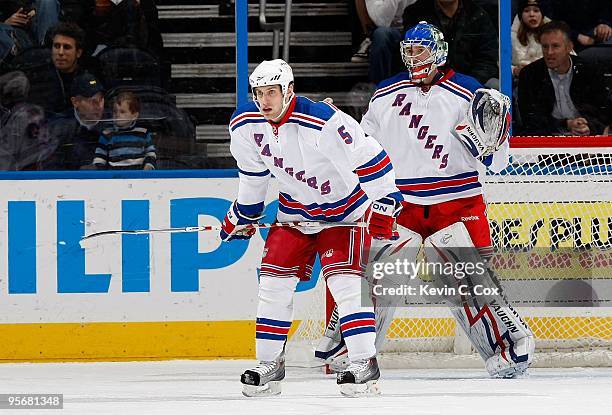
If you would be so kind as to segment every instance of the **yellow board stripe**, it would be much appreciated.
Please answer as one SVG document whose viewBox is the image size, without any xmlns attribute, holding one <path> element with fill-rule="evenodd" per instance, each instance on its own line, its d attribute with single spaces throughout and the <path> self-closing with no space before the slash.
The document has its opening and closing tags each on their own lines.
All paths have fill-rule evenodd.
<svg viewBox="0 0 612 415">
<path fill-rule="evenodd" d="M 0 349 L 0 361 L 6 362 L 29 361 L 81 361 L 192 359 L 253 359 L 255 354 L 254 343 L 255 325 L 253 321 L 218 321 L 214 322 L 167 322 L 87 323 L 0 324 L 0 338 L 2 342 Z M 612 341 L 612 317 L 526 317 L 526 321 L 534 332 L 536 339 L 542 340 L 588 338 Z M 393 338 L 453 337 L 455 330 L 455 321 L 451 318 L 404 318 L 394 320 L 388 333 Z M 300 321 L 294 321 L 290 335 L 294 332 Z"/>
</svg>

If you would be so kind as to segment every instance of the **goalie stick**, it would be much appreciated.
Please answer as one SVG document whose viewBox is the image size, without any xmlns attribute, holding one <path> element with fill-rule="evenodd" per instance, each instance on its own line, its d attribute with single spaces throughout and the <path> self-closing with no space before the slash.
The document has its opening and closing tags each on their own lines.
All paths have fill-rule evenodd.
<svg viewBox="0 0 612 415">
<path fill-rule="evenodd" d="M 367 222 L 340 222 L 336 223 L 330 222 L 303 221 L 299 222 L 280 222 L 268 224 L 264 223 L 259 223 L 237 226 L 241 229 L 263 229 L 283 227 L 300 228 L 318 228 L 322 229 L 334 227 L 367 227 Z M 133 230 L 110 230 L 97 232 L 84 236 L 81 241 L 90 240 L 101 236 L 123 234 L 142 234 L 165 233 L 183 233 L 187 232 L 220 231 L 222 226 L 192 226 L 194 227 L 172 228 L 153 229 Z"/>
</svg>

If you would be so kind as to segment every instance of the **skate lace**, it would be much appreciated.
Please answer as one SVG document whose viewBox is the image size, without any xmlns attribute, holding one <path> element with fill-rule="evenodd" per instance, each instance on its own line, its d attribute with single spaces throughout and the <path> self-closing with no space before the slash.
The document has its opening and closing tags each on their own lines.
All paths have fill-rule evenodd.
<svg viewBox="0 0 612 415">
<path fill-rule="evenodd" d="M 369 359 L 363 359 L 361 360 L 351 361 L 347 369 L 347 372 L 356 373 L 363 371 L 367 368 Z"/>
<path fill-rule="evenodd" d="M 272 372 L 276 369 L 277 362 L 273 361 L 261 361 L 253 370 L 263 375 L 266 375 Z"/>
</svg>

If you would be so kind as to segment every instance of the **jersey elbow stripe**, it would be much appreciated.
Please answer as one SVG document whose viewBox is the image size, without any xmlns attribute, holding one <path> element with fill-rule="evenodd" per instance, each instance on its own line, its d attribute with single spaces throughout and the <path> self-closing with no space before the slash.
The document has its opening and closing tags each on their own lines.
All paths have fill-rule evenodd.
<svg viewBox="0 0 612 415">
<path fill-rule="evenodd" d="M 270 174 L 270 171 L 267 169 L 261 172 L 251 172 L 240 169 L 238 169 L 239 173 L 244 175 L 247 176 L 251 176 L 262 177 L 266 176 Z"/>
</svg>

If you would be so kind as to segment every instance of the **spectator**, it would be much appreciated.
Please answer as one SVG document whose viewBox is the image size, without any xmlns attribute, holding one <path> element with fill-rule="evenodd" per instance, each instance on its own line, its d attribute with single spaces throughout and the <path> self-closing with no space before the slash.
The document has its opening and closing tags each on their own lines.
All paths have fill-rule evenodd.
<svg viewBox="0 0 612 415">
<path fill-rule="evenodd" d="M 388 78 L 401 69 L 397 52 L 402 36 L 402 15 L 404 10 L 408 5 L 412 4 L 417 0 L 356 0 L 356 9 L 362 28 L 366 37 L 351 60 L 353 62 L 364 62 L 369 61 L 369 81 L 376 83 Z"/>
<path fill-rule="evenodd" d="M 589 64 L 579 57 L 570 55 L 573 45 L 570 39 L 570 27 L 563 22 L 553 21 L 542 26 L 540 38 L 544 57 L 523 68 L 519 78 L 519 106 L 525 132 L 530 134 L 577 135 L 594 135 L 601 134 L 605 126 L 610 123 L 607 105 L 607 94 L 603 78 L 595 66 Z"/>
<path fill-rule="evenodd" d="M 104 110 L 104 88 L 92 74 L 85 72 L 74 79 L 71 86 L 70 96 L 72 108 L 53 120 L 50 124 L 51 135 L 59 142 L 59 148 L 44 168 L 52 170 L 73 170 L 94 168 L 91 163 L 102 127 L 102 122 Z"/>
<path fill-rule="evenodd" d="M 472 76 L 485 85 L 491 87 L 498 87 L 498 62 L 497 31 L 486 12 L 471 0 L 418 0 L 416 3 L 406 8 L 403 15 L 404 28 L 414 27 L 419 21 L 424 20 L 440 28 L 449 46 L 447 65 L 462 73 Z"/>
<path fill-rule="evenodd" d="M 0 170 L 34 170 L 39 169 L 41 163 L 49 157 L 57 147 L 57 142 L 50 138 L 43 109 L 26 101 L 28 95 L 29 81 L 24 73 L 16 71 L 0 76 L 0 107 L 2 115 L 0 122 Z"/>
<path fill-rule="evenodd" d="M 593 45 L 608 42 L 612 34 L 612 8 L 609 0 L 582 0 L 579 2 L 567 0 L 556 0 L 554 5 L 552 17 L 556 20 L 564 20 L 570 27 L 570 38 L 575 45 L 577 51 L 579 52 L 585 48 Z"/>
<path fill-rule="evenodd" d="M 103 49 L 110 46 L 137 47 L 147 48 L 148 44 L 148 32 L 146 19 L 140 4 L 141 1 L 145 1 L 148 11 L 150 3 L 149 0 L 96 0 L 95 7 L 91 16 L 90 23 L 87 27 L 87 36 L 88 40 L 87 51 L 92 53 L 94 56 Z"/>
<path fill-rule="evenodd" d="M 33 45 L 44 45 L 46 32 L 59 22 L 60 6 L 57 0 L 9 0 L 0 2 L 0 21 L 12 27 L 16 35 L 16 39 L 20 46 L 24 49 Z"/>
<path fill-rule="evenodd" d="M 118 95 L 113 105 L 113 113 L 114 127 L 103 130 L 100 136 L 93 163 L 98 169 L 136 169 L 153 170 L 156 166 L 156 150 L 153 144 L 151 135 L 146 128 L 136 126 L 140 111 L 140 102 L 137 96 L 131 92 L 125 92 Z"/>
<path fill-rule="evenodd" d="M 523 67 L 538 59 L 542 58 L 542 48 L 538 40 L 540 27 L 551 20 L 544 16 L 541 9 L 539 0 L 521 0 L 520 13 L 515 18 L 512 25 L 512 70 L 513 76 L 517 77 Z"/>
<path fill-rule="evenodd" d="M 70 91 L 73 79 L 84 71 L 79 62 L 83 54 L 84 31 L 72 23 L 61 23 L 52 31 L 52 38 L 51 53 L 52 63 L 40 74 L 32 82 L 31 100 L 42 107 L 49 113 L 58 114 L 64 112 L 72 107 Z"/>
</svg>

